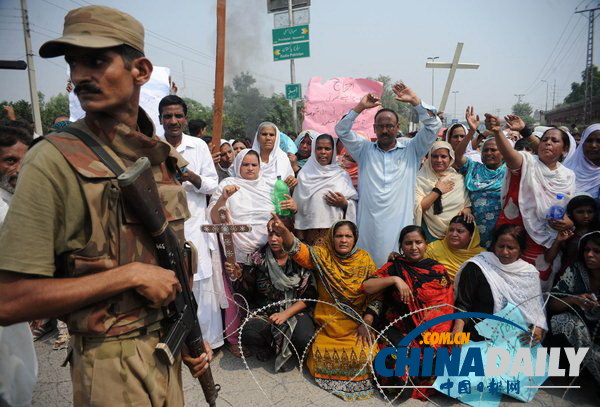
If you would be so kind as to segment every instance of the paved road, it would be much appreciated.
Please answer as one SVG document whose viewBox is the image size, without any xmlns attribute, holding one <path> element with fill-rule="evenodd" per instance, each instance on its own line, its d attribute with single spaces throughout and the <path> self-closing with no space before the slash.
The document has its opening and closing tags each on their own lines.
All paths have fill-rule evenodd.
<svg viewBox="0 0 600 407">
<path fill-rule="evenodd" d="M 262 363 L 253 358 L 248 359 L 249 370 L 245 367 L 243 362 L 226 351 L 218 354 L 212 364 L 214 380 L 222 386 L 217 406 L 241 406 L 245 407 L 274 405 L 281 406 L 350 406 L 355 405 L 359 407 L 376 406 L 383 406 L 387 404 L 383 399 L 379 398 L 351 403 L 345 402 L 317 387 L 308 376 L 297 371 L 280 374 L 273 374 L 272 363 Z M 60 366 L 66 355 L 66 350 L 56 351 L 52 350 L 53 338 L 49 337 L 35 343 L 39 362 L 39 378 L 33 401 L 33 406 L 71 406 L 71 386 L 68 368 Z M 564 390 L 547 390 L 539 391 L 531 405 L 540 406 L 598 406 L 598 388 L 593 385 L 590 379 L 581 378 L 574 384 L 583 386 L 581 390 L 570 390 L 565 399 L 561 399 Z M 183 377 L 186 405 L 191 406 L 201 406 L 206 405 L 199 385 L 184 367 Z M 461 405 L 454 400 L 438 394 L 432 400 L 437 404 L 443 406 Z M 406 407 L 435 405 L 409 399 L 401 404 Z M 524 405 L 518 401 L 505 397 L 501 406 Z M 563 380 L 545 384 L 563 385 L 568 384 Z"/>
</svg>

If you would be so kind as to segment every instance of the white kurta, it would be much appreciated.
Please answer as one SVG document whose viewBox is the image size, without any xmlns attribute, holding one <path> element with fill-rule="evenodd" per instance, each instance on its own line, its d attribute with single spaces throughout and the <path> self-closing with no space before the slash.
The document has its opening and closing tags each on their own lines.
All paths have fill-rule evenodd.
<svg viewBox="0 0 600 407">
<path fill-rule="evenodd" d="M 204 338 L 214 348 L 221 346 L 223 342 L 223 330 L 219 299 L 219 289 L 223 284 L 221 275 L 213 275 L 211 256 L 211 250 L 215 250 L 215 237 L 201 231 L 201 225 L 210 223 L 207 219 L 206 211 L 207 205 L 207 196 L 213 193 L 218 185 L 218 177 L 208 145 L 201 139 L 184 134 L 181 143 L 175 149 L 189 162 L 187 169 L 200 176 L 202 180 L 200 188 L 196 188 L 191 182 L 184 182 L 183 186 L 187 195 L 188 205 L 191 216 L 185 223 L 184 228 L 186 239 L 192 242 L 198 250 L 198 268 L 194 276 L 194 284 L 193 289 L 198 305 L 198 318 Z"/>
<path fill-rule="evenodd" d="M 359 233 L 358 247 L 367 250 L 378 267 L 384 265 L 391 251 L 398 251 L 398 241 L 401 229 L 406 226 L 414 223 L 413 208 L 414 210 L 416 175 L 422 160 L 436 139 L 442 124 L 435 114 L 436 108 L 423 104 L 415 107 L 424 126 L 412 140 L 397 140 L 396 147 L 386 152 L 378 147 L 377 142 L 369 142 L 352 131 L 352 125 L 358 114 L 352 110 L 336 124 L 336 132 L 359 167 L 358 189 L 360 193 L 357 216 Z M 433 111 L 434 115 L 430 117 L 427 110 Z"/>
</svg>

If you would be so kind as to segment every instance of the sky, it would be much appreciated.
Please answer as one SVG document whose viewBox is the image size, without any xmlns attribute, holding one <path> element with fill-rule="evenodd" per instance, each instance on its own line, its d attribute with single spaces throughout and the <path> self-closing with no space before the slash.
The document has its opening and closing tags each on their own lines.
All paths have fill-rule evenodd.
<svg viewBox="0 0 600 407">
<path fill-rule="evenodd" d="M 310 57 L 296 60 L 296 81 L 302 84 L 304 91 L 311 77 L 320 77 L 324 80 L 340 76 L 360 78 L 386 75 L 395 80 L 402 80 L 427 102 L 431 104 L 432 70 L 424 66 L 428 57 L 439 56 L 438 62 L 451 62 L 457 42 L 465 43 L 460 62 L 481 64 L 479 70 L 458 70 L 451 90 L 456 91 L 456 115 L 461 117 L 467 105 L 474 105 L 476 112 L 509 113 L 519 94 L 536 109 L 545 110 L 548 83 L 548 108 L 561 102 L 570 91 L 571 82 L 580 81 L 586 60 L 588 13 L 574 14 L 576 10 L 596 7 L 600 2 L 591 0 L 514 0 L 492 1 L 476 0 L 428 1 L 385 0 L 369 1 L 347 0 L 312 0 L 310 11 Z M 212 103 L 215 64 L 216 22 L 216 0 L 98 0 L 94 3 L 121 9 L 138 19 L 146 28 L 146 54 L 154 65 L 169 67 L 179 88 L 179 95 L 190 97 L 208 105 Z M 273 14 L 267 14 L 266 0 L 227 0 L 226 84 L 242 71 L 251 73 L 264 94 L 283 93 L 285 84 L 290 82 L 290 65 L 288 61 L 273 61 L 271 35 L 274 23 Z M 85 0 L 27 0 L 38 89 L 48 97 L 64 92 L 67 76 L 64 58 L 42 59 L 36 55 L 42 43 L 61 35 L 64 16 L 68 10 L 92 3 Z M 20 12 L 20 0 L 0 0 L 0 60 L 26 59 Z M 26 71 L 0 70 L 0 100 L 30 99 Z M 448 69 L 435 69 L 434 106 L 439 104 L 448 73 Z M 454 117 L 454 98 L 452 94 L 445 110 Z M 599 34 L 597 29 L 594 38 L 596 51 Z"/>
</svg>

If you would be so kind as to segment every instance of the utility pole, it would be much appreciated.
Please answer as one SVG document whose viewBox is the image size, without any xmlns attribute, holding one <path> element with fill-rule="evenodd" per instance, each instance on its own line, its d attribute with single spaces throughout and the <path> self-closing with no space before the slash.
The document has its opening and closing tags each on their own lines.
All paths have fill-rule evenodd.
<svg viewBox="0 0 600 407">
<path fill-rule="evenodd" d="M 513 96 L 517 97 L 517 103 L 520 104 L 522 99 L 525 95 L 526 94 L 516 94 Z"/>
<path fill-rule="evenodd" d="M 226 0 L 217 0 L 217 8 L 216 12 L 217 22 L 216 60 L 215 75 L 215 87 L 213 113 L 213 123 L 212 142 L 213 146 L 212 153 L 218 152 L 220 148 L 220 142 L 222 134 L 223 107 L 224 99 L 224 75 L 225 53 L 226 18 Z"/>
<path fill-rule="evenodd" d="M 556 90 L 556 79 L 554 79 L 553 90 L 552 108 L 553 109 L 555 108 L 555 104 Z"/>
<path fill-rule="evenodd" d="M 432 96 L 431 103 L 434 107 L 435 106 L 434 97 L 434 72 L 435 68 L 433 66 L 432 69 Z M 439 59 L 439 56 L 434 56 L 436 57 L 427 57 L 427 59 L 428 61 L 435 62 L 436 59 Z"/>
<path fill-rule="evenodd" d="M 26 0 L 21 0 L 21 8 L 23 28 L 25 43 L 28 74 L 30 91 L 31 102 L 33 119 L 34 119 L 35 131 L 37 135 L 43 135 L 43 131 L 41 121 L 40 107 L 37 89 L 33 56 L 31 45 L 30 32 Z"/>
<path fill-rule="evenodd" d="M 298 133 L 297 107 L 297 103 L 295 99 L 292 99 L 292 108 L 293 126 L 294 132 Z M 290 60 L 290 68 L 291 84 L 296 83 L 295 70 L 295 61 L 292 57 Z M 292 0 L 288 0 L 288 13 L 289 17 L 290 27 L 294 27 L 293 11 L 292 4 Z"/>
<path fill-rule="evenodd" d="M 549 82 L 546 80 L 541 80 L 541 82 L 545 82 L 546 84 L 546 92 L 545 109 L 545 113 L 548 109 L 548 98 Z"/>
<path fill-rule="evenodd" d="M 596 10 L 600 10 L 600 6 L 595 8 L 578 11 L 574 13 L 582 13 L 589 12 L 588 19 L 588 35 L 586 59 L 585 78 L 585 90 L 584 113 L 584 123 L 590 123 L 592 115 L 593 79 L 592 74 L 593 56 L 594 16 Z"/>
</svg>

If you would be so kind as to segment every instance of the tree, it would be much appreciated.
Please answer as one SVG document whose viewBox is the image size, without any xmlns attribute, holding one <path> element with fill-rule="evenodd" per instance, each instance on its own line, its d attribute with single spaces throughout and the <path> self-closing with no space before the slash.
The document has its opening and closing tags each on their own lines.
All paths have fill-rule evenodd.
<svg viewBox="0 0 600 407">
<path fill-rule="evenodd" d="M 49 129 L 56 117 L 61 116 L 69 116 L 69 101 L 67 93 L 61 93 L 50 98 L 48 102 L 44 102 L 44 96 L 40 92 L 40 106 L 41 112 L 42 126 L 45 132 Z"/>
<path fill-rule="evenodd" d="M 512 114 L 516 115 L 521 117 L 525 123 L 529 126 L 533 125 L 534 121 L 532 116 L 533 110 L 530 104 L 526 102 L 519 103 L 515 103 L 512 107 Z"/>
<path fill-rule="evenodd" d="M 585 96 L 585 80 L 587 71 L 587 67 L 581 74 L 582 79 L 582 83 L 574 82 L 571 85 L 571 92 L 564 98 L 564 103 L 573 103 L 584 100 Z M 592 95 L 596 96 L 600 95 L 600 73 L 597 66 L 592 65 Z"/>
</svg>

